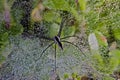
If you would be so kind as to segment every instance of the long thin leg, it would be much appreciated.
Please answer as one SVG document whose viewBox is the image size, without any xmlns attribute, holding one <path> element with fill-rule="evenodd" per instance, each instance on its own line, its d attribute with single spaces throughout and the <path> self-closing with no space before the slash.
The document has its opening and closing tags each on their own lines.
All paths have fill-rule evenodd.
<svg viewBox="0 0 120 80">
<path fill-rule="evenodd" d="M 54 42 L 53 42 L 49 44 L 42 52 L 40 56 L 36 61 L 37 62 L 42 56 L 44 52 L 54 44 Z"/>
<path fill-rule="evenodd" d="M 49 38 L 44 36 L 39 37 L 42 39 L 44 39 L 52 41 L 54 40 L 51 38 Z"/>
<path fill-rule="evenodd" d="M 66 19 L 62 18 L 62 20 L 60 24 L 60 28 L 58 34 L 56 35 L 60 37 L 61 36 L 61 32 L 63 28 L 64 24 L 64 23 Z"/>
<path fill-rule="evenodd" d="M 56 71 L 57 64 L 56 61 L 56 43 L 55 45 L 55 73 Z"/>
<path fill-rule="evenodd" d="M 47 46 L 42 52 L 40 56 L 40 58 L 41 58 L 43 54 L 48 48 L 54 44 L 54 42 L 53 42 Z"/>
<path fill-rule="evenodd" d="M 60 42 L 65 42 L 70 44 L 78 48 L 85 57 L 86 57 L 86 56 L 80 48 L 76 45 L 68 41 L 62 41 Z"/>
<path fill-rule="evenodd" d="M 74 35 L 72 36 L 67 36 L 60 39 L 64 39 L 69 38 L 71 37 L 74 37 L 79 38 L 79 37 Z"/>
</svg>

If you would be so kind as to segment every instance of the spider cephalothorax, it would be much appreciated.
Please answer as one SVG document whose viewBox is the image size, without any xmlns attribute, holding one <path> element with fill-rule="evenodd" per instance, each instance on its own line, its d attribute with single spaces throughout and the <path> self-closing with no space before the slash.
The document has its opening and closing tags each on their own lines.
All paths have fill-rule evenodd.
<svg viewBox="0 0 120 80">
<path fill-rule="evenodd" d="M 62 44 L 60 40 L 60 37 L 59 36 L 55 36 L 54 39 L 54 41 L 57 45 L 58 43 L 58 45 L 63 51 L 63 47 Z"/>
</svg>

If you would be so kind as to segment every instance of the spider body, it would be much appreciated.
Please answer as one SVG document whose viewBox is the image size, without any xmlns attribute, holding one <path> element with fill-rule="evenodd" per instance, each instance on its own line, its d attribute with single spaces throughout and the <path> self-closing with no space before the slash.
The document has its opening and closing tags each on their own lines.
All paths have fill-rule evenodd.
<svg viewBox="0 0 120 80">
<path fill-rule="evenodd" d="M 63 47 L 62 44 L 60 40 L 60 37 L 59 36 L 55 36 L 54 39 L 55 44 L 59 44 L 58 45 L 63 51 Z"/>
</svg>

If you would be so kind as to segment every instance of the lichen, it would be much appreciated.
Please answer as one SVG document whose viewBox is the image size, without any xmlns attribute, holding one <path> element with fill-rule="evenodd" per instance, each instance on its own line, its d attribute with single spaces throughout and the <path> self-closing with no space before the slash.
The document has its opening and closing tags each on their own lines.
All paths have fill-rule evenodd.
<svg viewBox="0 0 120 80">
<path fill-rule="evenodd" d="M 54 57 L 50 57 L 53 56 L 54 56 L 54 46 L 51 46 L 44 54 L 40 59 L 40 56 L 43 49 L 44 51 L 45 47 L 47 47 L 50 42 L 46 41 L 40 42 L 41 41 L 37 38 L 28 39 L 30 38 L 23 39 L 22 37 L 14 37 L 16 38 L 11 38 L 10 43 L 13 47 L 11 49 L 10 55 L 8 57 L 6 61 L 3 65 L 0 70 L 0 78 L 3 80 L 11 80 L 15 79 L 20 80 L 48 80 L 50 76 L 51 71 L 54 70 L 55 65 L 54 64 Z M 82 53 L 73 46 L 65 43 L 64 44 L 64 50 L 62 50 L 59 48 L 57 48 L 57 71 L 60 77 L 63 78 L 65 73 L 72 74 L 74 72 L 78 72 L 76 73 L 82 74 L 87 72 L 87 70 L 83 64 L 85 64 L 84 61 L 86 58 L 85 56 L 81 54 Z M 43 45 L 40 44 L 42 43 Z"/>
</svg>

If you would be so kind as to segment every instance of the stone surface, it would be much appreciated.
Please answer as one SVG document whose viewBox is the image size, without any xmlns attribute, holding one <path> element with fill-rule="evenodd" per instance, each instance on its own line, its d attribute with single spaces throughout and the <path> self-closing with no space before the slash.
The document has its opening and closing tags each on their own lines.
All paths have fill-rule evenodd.
<svg viewBox="0 0 120 80">
<path fill-rule="evenodd" d="M 54 57 L 50 57 L 53 56 L 54 56 L 54 46 L 52 46 L 48 49 L 47 50 L 41 58 L 40 57 L 42 50 L 44 50 L 46 46 L 52 42 L 41 41 L 43 42 L 41 43 L 39 39 L 35 38 L 31 39 L 24 39 L 20 37 L 16 37 L 11 39 L 10 45 L 12 45 L 12 48 L 6 49 L 8 53 L 8 50 L 10 51 L 10 55 L 8 57 L 6 61 L 2 66 L 0 69 L 0 80 L 48 80 L 50 77 L 51 71 L 54 70 Z M 80 51 L 73 46 L 65 43 L 63 43 L 64 50 L 62 51 L 58 46 L 57 49 L 57 74 L 61 77 L 59 78 L 63 78 L 64 74 L 68 74 L 77 73 L 81 75 L 86 74 L 87 74 L 95 71 L 90 68 L 91 67 L 87 65 L 85 61 L 89 62 L 89 57 L 84 57 L 86 56 L 82 55 Z"/>
</svg>

